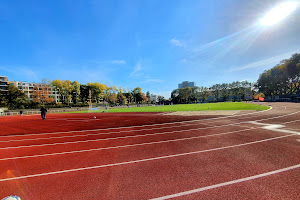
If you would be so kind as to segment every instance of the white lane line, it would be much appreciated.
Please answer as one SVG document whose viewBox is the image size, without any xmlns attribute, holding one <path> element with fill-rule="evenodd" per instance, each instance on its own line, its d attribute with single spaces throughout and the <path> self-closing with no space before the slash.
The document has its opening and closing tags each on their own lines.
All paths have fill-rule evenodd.
<svg viewBox="0 0 300 200">
<path fill-rule="evenodd" d="M 67 142 L 48 143 L 44 144 L 28 145 L 17 146 L 1 147 L 0 150 L 10 149 L 27 148 L 36 147 L 49 146 L 62 145 L 69 144 L 86 143 L 100 141 L 116 140 L 120 139 L 133 138 L 150 136 L 161 135 L 176 133 L 179 133 L 193 131 L 202 130 L 199 128 L 197 129 L 181 130 L 177 131 L 173 131 L 157 133 L 145 134 L 128 136 L 124 136 L 107 138 L 96 139 L 88 140 L 83 140 Z"/>
<path fill-rule="evenodd" d="M 300 135 L 300 132 L 294 131 L 293 130 L 281 129 L 282 128 L 286 127 L 285 125 L 277 124 L 272 124 L 262 123 L 255 121 L 251 121 L 248 123 L 250 123 L 258 125 L 263 125 L 263 127 L 261 128 L 265 129 L 278 132 L 288 133 L 293 134 Z"/>
<path fill-rule="evenodd" d="M 94 129 L 75 131 L 70 131 L 58 132 L 40 133 L 30 134 L 16 135 L 12 135 L 0 136 L 0 138 L 9 137 L 20 137 L 36 135 L 52 135 L 64 133 L 84 132 L 94 131 L 109 130 L 119 129 L 132 128 L 137 128 L 150 126 L 161 126 L 165 125 L 174 124 L 189 123 L 206 121 L 210 120 L 223 119 L 227 118 L 236 117 L 253 114 L 261 114 L 261 113 L 269 111 L 273 109 L 273 107 L 271 107 L 267 110 L 257 112 L 253 112 L 237 115 L 231 116 L 233 115 L 213 118 L 204 119 L 194 120 L 189 120 L 177 122 L 170 122 L 157 124 L 143 125 L 132 126 L 118 127 L 108 128 Z"/>
<path fill-rule="evenodd" d="M 37 177 L 49 175 L 59 174 L 64 173 L 81 171 L 95 169 L 108 167 L 125 165 L 128 164 L 138 163 L 163 159 L 178 157 L 196 154 L 221 150 L 238 147 L 254 144 L 260 143 L 268 141 L 275 140 L 279 139 L 294 136 L 292 135 L 286 135 L 284 136 L 275 137 L 271 138 L 257 141 L 228 146 L 211 149 L 197 151 L 189 152 L 185 153 L 175 154 L 164 156 L 154 157 L 150 158 L 124 162 L 116 163 L 87 167 L 79 168 L 64 170 L 49 172 L 36 174 L 20 176 L 17 177 L 7 178 L 0 179 L 0 182 L 3 182 L 13 180 L 17 180 L 21 179 Z"/>
<path fill-rule="evenodd" d="M 239 110 L 235 112 L 231 115 L 235 115 L 241 111 Z"/>
<path fill-rule="evenodd" d="M 281 123 L 284 124 L 292 123 L 300 121 L 300 119 L 298 120 L 297 120 Z"/>
<path fill-rule="evenodd" d="M 67 142 L 49 143 L 38 145 L 30 145 L 16 146 L 4 147 L 0 148 L 0 150 L 5 149 L 14 148 L 33 147 L 39 146 L 54 145 L 75 143 L 86 142 L 90 142 L 102 140 L 107 140 L 105 139 L 97 139 L 93 140 L 89 140 L 79 141 Z M 207 127 L 192 129 L 188 129 L 180 131 L 163 132 L 161 133 L 160 134 L 165 134 L 177 132 L 191 131 L 196 130 L 206 129 L 220 127 L 235 125 L 241 124 L 244 123 L 249 123 L 247 122 L 239 122 L 235 123 L 222 125 L 219 125 L 215 126 Z M 54 137 L 50 137 L 50 139 L 67 138 L 75 137 L 79 136 L 81 137 L 85 137 L 88 135 L 99 135 L 99 133 L 95 133 L 97 134 L 92 134 L 68 136 Z M 33 139 L 13 140 L 8 140 L 11 141 L 17 141 L 36 140 L 40 140 L 41 138 L 39 138 L 37 139 Z M 130 131 L 118 131 L 120 132 L 116 132 L 100 133 L 103 134 L 108 134 L 124 132 L 132 132 Z M 162 129 L 160 128 L 153 128 L 149 129 L 145 129 L 135 130 L 136 131 L 140 131 L 158 129 Z M 144 135 L 137 135 L 135 136 L 127 136 L 130 137 L 141 137 Z M 157 134 L 147 134 L 144 136 L 155 135 L 160 133 L 155 133 Z M 264 123 L 255 122 L 249 122 L 251 123 L 262 124 Z M 185 126 L 185 124 L 181 125 L 178 126 Z M 117 139 L 121 138 L 123 137 L 117 137 Z M 42 139 L 49 139 L 47 138 L 42 138 Z M 203 125 L 204 125 L 204 123 L 200 124 Z M 280 131 L 278 132 L 282 132 L 284 131 Z M 112 139 L 114 138 L 110 138 L 108 139 Z M 4 141 L 2 142 L 6 142 L 8 141 Z M 292 133 L 294 132 L 289 132 Z"/>
<path fill-rule="evenodd" d="M 250 181 L 256 179 L 261 178 L 283 172 L 295 169 L 300 168 L 300 164 L 298 164 L 292 166 L 276 170 L 256 175 L 230 181 L 217 184 L 199 188 L 187 191 L 174 194 L 160 197 L 151 199 L 152 200 L 163 200 L 168 199 L 185 196 L 191 194 L 201 192 L 207 190 L 213 189 L 230 185 L 247 181 Z"/>
<path fill-rule="evenodd" d="M 132 130 L 128 130 L 111 132 L 102 132 L 90 134 L 71 135 L 62 136 L 48 137 L 32 138 L 28 139 L 24 139 L 10 140 L 0 141 L 0 143 L 15 142 L 26 141 L 45 140 L 54 139 L 67 138 L 78 137 L 82 137 L 98 135 L 112 134 L 119 133 L 134 132 L 147 131 L 165 129 L 178 128 L 188 126 L 192 126 L 207 125 L 207 127 L 196 128 L 198 129 L 196 130 L 214 128 L 220 126 L 213 126 L 206 124 L 202 123 L 198 123 L 196 124 L 187 124 L 170 126 L 166 127 L 148 128 Z M 225 125 L 228 126 L 235 124 L 235 123 L 231 124 Z M 192 129 L 183 129 L 186 130 L 194 130 Z M 220 128 L 222 126 L 221 124 Z"/>
<path fill-rule="evenodd" d="M 176 128 L 179 127 L 190 126 L 207 125 L 207 127 L 203 127 L 191 129 L 184 129 L 181 131 L 198 130 L 203 130 L 207 129 L 216 128 L 222 127 L 240 125 L 238 124 L 247 123 L 245 122 L 239 122 L 235 123 L 221 125 L 218 125 L 214 126 L 207 124 L 202 123 L 198 124 L 192 124 L 194 125 L 187 124 L 176 126 L 172 126 L 164 127 L 139 129 L 135 130 L 122 131 L 108 132 L 88 134 L 72 135 L 63 136 L 47 137 L 36 138 L 28 139 L 10 140 L 0 141 L 0 143 L 16 142 L 31 141 L 44 140 L 59 139 L 64 138 L 83 137 L 90 136 L 103 135 L 107 135 L 119 133 L 136 132 L 148 131 L 164 129 Z"/>
<path fill-rule="evenodd" d="M 256 120 L 254 121 L 262 121 L 266 120 L 275 119 L 288 116 L 296 114 L 300 112 L 300 111 L 296 111 L 298 112 L 295 112 L 283 115 L 273 117 L 264 119 Z"/>
<path fill-rule="evenodd" d="M 0 161 L 9 160 L 21 159 L 26 158 L 31 158 L 49 156 L 60 155 L 78 153 L 88 152 L 97 151 L 111 149 L 115 149 L 122 148 L 131 147 L 148 145 L 166 143 L 171 142 L 175 142 L 189 140 L 202 138 L 209 137 L 224 135 L 234 133 L 239 133 L 244 131 L 248 131 L 257 128 L 248 128 L 247 126 L 248 129 L 227 132 L 215 134 L 201 136 L 197 136 L 184 138 L 175 139 L 158 141 L 153 142 L 139 143 L 126 145 L 118 146 L 105 147 L 90 149 L 83 150 L 79 150 L 63 152 L 54 153 L 40 154 L 26 156 L 12 157 L 4 158 L 0 159 Z"/>
</svg>

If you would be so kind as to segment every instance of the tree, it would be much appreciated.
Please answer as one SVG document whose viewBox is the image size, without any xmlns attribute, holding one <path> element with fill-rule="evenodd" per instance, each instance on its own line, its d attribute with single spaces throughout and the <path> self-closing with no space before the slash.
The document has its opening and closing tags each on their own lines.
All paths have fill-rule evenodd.
<svg viewBox="0 0 300 200">
<path fill-rule="evenodd" d="M 48 84 L 41 83 L 43 84 L 36 84 L 33 88 L 33 101 L 34 103 L 43 104 L 51 103 L 55 100 L 51 97 L 50 98 L 51 89 Z"/>
<path fill-rule="evenodd" d="M 228 83 L 223 83 L 220 85 L 221 95 L 223 97 L 223 101 L 226 101 L 228 98 L 228 90 L 229 86 Z"/>
<path fill-rule="evenodd" d="M 134 98 L 136 103 L 141 103 L 143 101 L 143 97 L 141 88 L 140 87 L 136 87 L 136 88 L 132 90 L 132 94 Z"/>
<path fill-rule="evenodd" d="M 120 105 L 125 105 L 127 101 L 126 97 L 124 96 L 122 91 L 120 90 L 118 94 L 117 95 L 117 103 Z"/>
<path fill-rule="evenodd" d="M 66 102 L 66 99 L 68 104 L 69 104 L 72 99 L 72 82 L 69 80 L 64 80 L 66 81 L 62 81 L 63 85 L 63 89 L 64 103 Z"/>
<path fill-rule="evenodd" d="M 134 100 L 134 98 L 131 91 L 128 91 L 122 94 L 126 97 L 126 99 L 128 102 L 128 104 L 132 103 Z"/>
<path fill-rule="evenodd" d="M 100 102 L 105 99 L 105 97 L 110 89 L 109 87 L 104 84 L 96 82 L 94 83 L 87 83 L 88 87 L 89 85 L 91 90 L 92 100 L 94 102 Z"/>
<path fill-rule="evenodd" d="M 116 86 L 111 86 L 111 87 L 107 89 L 107 93 L 105 99 L 109 104 L 114 105 L 117 103 L 117 92 L 118 90 Z"/>
<path fill-rule="evenodd" d="M 149 91 L 146 92 L 146 97 L 148 98 L 148 102 L 146 103 L 151 103 L 151 96 Z"/>
<path fill-rule="evenodd" d="M 64 95 L 63 86 L 63 82 L 60 80 L 53 80 L 51 83 L 52 86 L 55 91 L 56 91 L 59 95 L 60 93 L 61 101 L 64 101 Z"/>
<path fill-rule="evenodd" d="M 74 80 L 71 84 L 72 91 L 71 92 L 72 100 L 75 105 L 79 99 L 80 90 L 80 86 L 79 82 L 75 81 Z"/>
<path fill-rule="evenodd" d="M 23 92 L 13 85 L 9 85 L 8 88 L 8 95 L 7 95 L 5 100 L 6 106 L 10 109 L 23 109 L 24 107 L 28 102 L 27 103 L 27 98 L 25 94 Z"/>
<path fill-rule="evenodd" d="M 192 91 L 191 87 L 187 87 L 185 88 L 180 88 L 179 91 L 180 103 L 189 103 L 189 101 L 191 98 Z"/>
<path fill-rule="evenodd" d="M 275 95 L 284 95 L 288 94 L 291 95 L 295 94 L 300 93 L 300 54 L 296 53 L 291 56 L 291 58 L 283 60 L 277 65 L 270 69 L 265 71 L 261 74 L 260 75 L 258 80 L 256 84 L 256 88 L 261 92 L 268 96 Z"/>
<path fill-rule="evenodd" d="M 163 103 L 161 102 L 165 101 L 164 97 L 162 96 L 158 96 L 158 98 L 157 98 L 159 103 Z"/>
<path fill-rule="evenodd" d="M 81 101 L 84 103 L 86 103 L 88 101 L 89 97 L 90 86 L 86 85 L 80 85 L 80 92 L 79 96 Z"/>
<path fill-rule="evenodd" d="M 171 98 L 173 103 L 180 103 L 179 89 L 176 89 L 172 91 L 171 94 Z"/>
<path fill-rule="evenodd" d="M 142 92 L 143 103 L 148 103 L 148 99 L 149 100 L 147 96 L 143 93 Z"/>
<path fill-rule="evenodd" d="M 221 88 L 221 85 L 220 84 L 216 84 L 214 85 L 210 88 L 214 97 L 216 100 L 217 102 L 219 98 L 219 92 Z"/>
</svg>

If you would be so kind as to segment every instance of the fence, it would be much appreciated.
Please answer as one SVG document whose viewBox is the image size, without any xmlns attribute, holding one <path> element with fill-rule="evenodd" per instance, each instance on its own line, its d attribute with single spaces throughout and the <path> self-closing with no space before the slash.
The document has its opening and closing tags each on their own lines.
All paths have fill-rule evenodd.
<svg viewBox="0 0 300 200">
<path fill-rule="evenodd" d="M 53 109 L 49 108 L 47 113 L 53 113 L 64 112 L 81 111 L 85 111 L 89 110 L 89 107 L 79 107 L 77 108 L 67 108 Z M 121 106 L 117 106 L 109 107 L 109 109 L 119 108 L 138 107 L 142 107 L 153 106 L 156 104 L 137 104 L 139 105 Z M 0 117 L 2 116 L 19 115 L 20 115 L 20 112 L 18 111 L 7 111 L 3 112 L 0 112 Z M 24 115 L 29 114 L 40 114 L 40 110 L 24 110 L 23 113 Z M 99 110 L 103 110 L 106 108 L 104 107 L 98 107 Z M 94 108 L 92 109 L 96 109 L 98 108 Z"/>
<path fill-rule="evenodd" d="M 65 112 L 80 111 L 89 110 L 89 108 L 87 107 L 81 107 L 79 108 L 71 108 L 53 109 L 55 110 L 51 109 L 48 109 L 47 113 L 54 113 Z M 8 111 L 4 112 L 0 112 L 0 117 L 2 116 L 19 115 L 20 115 L 20 112 L 18 111 Z M 27 110 L 23 111 L 23 113 L 24 115 L 29 114 L 39 114 L 41 113 L 40 110 L 30 110 L 26 111 Z"/>
</svg>

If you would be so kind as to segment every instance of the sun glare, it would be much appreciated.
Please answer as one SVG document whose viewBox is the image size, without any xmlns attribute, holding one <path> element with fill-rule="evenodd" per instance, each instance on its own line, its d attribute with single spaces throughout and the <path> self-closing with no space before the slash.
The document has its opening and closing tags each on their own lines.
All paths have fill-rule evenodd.
<svg viewBox="0 0 300 200">
<path fill-rule="evenodd" d="M 275 24 L 281 21 L 289 15 L 296 9 L 299 4 L 299 2 L 293 1 L 289 1 L 280 4 L 275 7 L 269 12 L 260 20 L 260 24 L 263 26 L 270 26 Z"/>
</svg>

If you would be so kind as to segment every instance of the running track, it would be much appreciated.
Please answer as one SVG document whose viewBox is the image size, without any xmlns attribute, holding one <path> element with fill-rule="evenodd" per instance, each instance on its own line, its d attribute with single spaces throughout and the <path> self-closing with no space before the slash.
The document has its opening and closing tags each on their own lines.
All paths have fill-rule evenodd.
<svg viewBox="0 0 300 200">
<path fill-rule="evenodd" d="M 300 199 L 300 105 L 289 103 L 272 103 L 272 109 L 265 111 L 242 111 L 229 116 L 196 116 L 190 117 L 162 115 L 161 113 L 128 113 L 112 114 L 108 113 L 86 114 L 48 114 L 46 120 L 41 120 L 39 115 L 15 116 L 0 117 L 0 199 L 10 195 L 19 195 L 22 200 L 85 199 L 240 199 Z M 97 118 L 93 119 L 94 114 Z"/>
</svg>

